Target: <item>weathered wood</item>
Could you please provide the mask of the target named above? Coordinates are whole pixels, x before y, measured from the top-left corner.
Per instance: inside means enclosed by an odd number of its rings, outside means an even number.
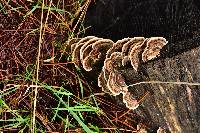
[[[198,98],[200,95],[200,51],[199,38],[194,38],[185,40],[175,43],[170,43],[163,47],[160,52],[161,56],[152,60],[145,62],[141,61],[139,64],[138,69],[134,69],[131,63],[123,66],[116,67],[115,72],[121,74],[124,78],[125,82],[128,86],[128,90],[133,96],[136,100],[136,104],[138,100],[140,105],[140,106],[133,111],[144,117],[144,119],[148,122],[151,129],[157,129],[160,127],[166,129],[166,131],[179,133],[180,132],[200,132],[200,99]],[[92,71],[86,73],[88,78],[93,79],[91,80],[97,79],[104,64],[103,63],[105,59],[105,55],[92,65]],[[101,83],[101,86],[104,87],[106,93],[112,92],[107,88],[108,86],[107,81]],[[121,94],[115,97],[122,103],[124,102]],[[143,55],[139,52],[139,58]],[[116,60],[117,62],[121,60]],[[110,95],[114,95],[113,93]],[[130,104],[134,104],[134,102]]]
[[[200,47],[198,47],[178,55],[168,58],[170,57],[161,58],[158,60],[151,61],[145,64],[141,64],[138,74],[132,67],[120,70],[129,85],[136,83],[147,81],[153,83],[146,83],[136,84],[129,87],[129,91],[131,91],[139,100],[146,92],[150,92],[150,95],[144,98],[141,104],[135,111],[140,115],[144,116],[145,119],[149,121],[149,124],[156,128],[157,127],[162,127],[166,129],[171,132],[200,132],[200,98],[199,100],[200,92],[200,86],[197,84],[200,84]],[[198,83],[193,85],[189,83]],[[156,84],[155,81],[160,81]]]
[[[120,70],[126,79],[126,83],[131,84],[146,81],[180,82],[200,83],[200,75],[199,77],[200,69],[200,44],[199,31],[200,23],[199,14],[200,8],[199,1],[196,0],[192,1],[168,0],[154,1],[150,0],[142,1],[136,1],[132,0],[128,1],[120,0],[112,0],[110,1],[99,1],[90,9],[88,11],[86,18],[86,25],[91,26],[86,35],[93,35],[116,40],[130,36],[163,36],[169,41],[169,45],[164,48],[160,58],[141,65],[138,73],[130,66]],[[161,84],[139,84],[129,88],[136,97],[141,98],[146,91],[152,92],[144,100],[140,106],[135,111],[139,114],[144,116],[149,122],[151,126],[156,128],[160,126],[166,128],[172,132],[200,132],[200,122],[199,118],[200,112],[200,102],[199,98],[200,93],[199,86],[179,84],[180,85],[170,84]],[[97,64],[97,69],[90,73],[97,73],[96,71],[101,70],[102,65]],[[144,9],[148,9],[147,13]]]

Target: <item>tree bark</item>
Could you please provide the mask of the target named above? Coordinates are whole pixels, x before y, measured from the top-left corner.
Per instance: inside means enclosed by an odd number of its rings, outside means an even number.
[[[149,96],[148,94],[141,103],[139,107],[134,111],[143,116],[147,120],[148,120],[150,125],[154,127],[163,127],[168,131],[177,133],[182,132],[188,133],[189,132],[200,132],[200,83],[200,46],[172,57],[163,56],[164,58],[157,59],[153,61],[150,61],[144,64],[141,64],[139,71],[137,72],[132,68],[123,69],[119,71],[121,72],[125,78],[128,85],[130,85],[129,89],[134,95],[137,99],[141,99],[146,92],[149,92]]]
[[[184,133],[192,132],[190,133],[200,132],[200,90],[200,43],[199,45],[200,38],[195,38],[189,39],[174,43],[170,43],[163,47],[160,52],[160,57],[154,59],[149,61],[140,63],[137,72],[130,64],[117,68],[117,71],[125,78],[125,82],[128,86],[128,91],[132,94],[134,98],[138,100],[140,106],[133,111],[146,120],[148,124],[151,129],[157,129],[160,127],[166,129],[167,132],[172,132],[179,133],[186,132]],[[91,71],[86,73],[88,78],[97,80],[97,78],[102,70],[103,64],[105,58],[104,58],[96,62]],[[115,98],[123,104],[121,94]],[[105,81],[102,86],[108,86]]]

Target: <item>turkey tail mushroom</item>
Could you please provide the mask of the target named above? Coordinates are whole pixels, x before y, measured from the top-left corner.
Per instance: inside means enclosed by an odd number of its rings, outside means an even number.
[[[102,69],[104,76],[105,80],[108,81],[109,76],[111,72],[116,71],[117,71],[117,68],[121,66],[121,63],[122,57],[120,52],[115,52],[111,54],[110,58],[106,58],[104,62],[104,65]]]
[[[106,58],[104,62],[104,65],[102,70],[104,79],[107,83],[107,87],[111,93],[111,94],[115,96],[118,95],[124,91],[126,91],[126,86],[124,78],[119,73],[118,71],[117,73],[117,69],[121,64],[122,57],[120,52],[115,52],[111,54],[110,58]]]
[[[82,63],[83,68],[87,71],[91,71],[93,66],[96,62],[98,60],[105,57],[106,53],[112,46],[114,42],[112,40],[108,39],[96,38],[98,37],[93,36],[89,36],[81,39],[77,42],[75,40],[71,40],[76,43],[71,44],[72,57],[72,61],[73,61],[76,67],[80,67]]]
[[[80,59],[82,62],[84,58],[85,59],[86,56],[89,55],[90,51],[91,53],[92,48],[92,44],[99,40],[103,39],[101,38],[93,37],[95,38],[93,38],[85,43],[81,48],[80,51]]]
[[[121,94],[123,95],[123,101],[128,109],[135,109],[139,107],[139,102],[129,90],[128,92],[128,87],[126,84],[126,80],[121,72],[124,68],[124,67],[129,61],[133,68],[133,69],[137,71],[139,66],[141,62],[146,62],[155,58],[160,55],[160,51],[167,43],[166,39],[162,37],[153,37],[149,38],[139,37],[129,38],[125,38],[114,43],[111,39],[105,39],[92,36],[90,36],[80,39],[72,39],[68,42],[71,47],[72,55],[72,60],[75,64],[76,68],[81,66],[87,71],[91,71],[95,66],[95,64],[99,65],[99,60],[103,65],[101,71],[98,77],[98,86],[103,89],[101,90],[114,96]]]
[[[122,50],[123,45],[125,44],[131,40],[131,38],[125,38],[121,40],[118,40],[115,44],[114,42],[113,47],[108,50],[106,54],[106,58],[109,58],[113,52],[121,52]]]
[[[92,49],[89,54],[89,55],[84,58],[86,59],[83,59],[83,68],[87,71],[91,71],[92,69],[92,67],[98,60],[103,59],[104,59],[106,54],[107,50],[111,48],[114,42],[108,39],[101,39],[103,40],[99,40],[92,44]]]
[[[96,36],[88,36],[86,37],[81,39],[79,38],[75,39],[71,39],[70,44],[71,42],[71,52],[73,53],[74,50],[76,46],[80,44],[81,43],[83,43],[95,37]],[[77,41],[78,41],[78,42],[77,43]]]
[[[83,43],[79,43],[79,44],[75,46],[74,50],[72,56],[73,54],[72,59],[72,60],[76,66],[80,66],[80,51],[81,47],[85,44]]]
[[[111,59],[112,58],[106,58],[104,62],[104,65],[102,69],[102,72],[105,80],[107,81],[109,77],[110,72],[113,71],[113,65],[112,67],[113,63]]]
[[[163,47],[164,46],[168,43],[165,38],[161,37],[152,37],[147,41],[147,45],[146,48],[145,48],[143,53],[142,54],[142,60],[145,62],[149,60],[151,60],[160,55],[160,51]]]
[[[115,78],[116,80],[115,73],[113,72],[111,72],[109,76],[109,78],[107,82],[107,86],[110,91],[111,92],[113,96],[119,95],[121,92],[121,88],[118,86],[117,85],[115,82],[116,81]]]
[[[71,38],[73,39],[69,39],[68,44],[68,46],[72,47],[71,48],[71,52],[72,54],[77,44],[81,39],[79,38]]]
[[[139,103],[133,96],[130,92],[125,92],[127,93],[123,94],[123,101],[126,105],[127,108],[131,109],[135,110],[134,109],[138,108],[139,104]]]
[[[98,86],[101,87],[103,92],[107,93],[111,93],[107,86],[107,83],[105,79],[103,74],[104,74],[102,70],[98,77]]]
[[[129,57],[128,56],[130,52],[130,51],[133,47],[139,43],[143,42],[145,39],[144,37],[133,37],[135,38],[131,38],[131,40],[130,40],[126,43],[123,45],[122,50],[122,57],[123,55],[122,65],[125,66],[126,65],[128,61],[130,61]]]
[[[74,63],[76,67],[80,66],[80,51],[81,47],[85,44],[84,43],[93,38],[95,38],[95,36],[90,36],[83,38],[78,41],[77,43],[73,43],[71,46],[72,56],[72,60]],[[74,41],[76,40],[71,40]]]
[[[147,46],[146,45],[146,41],[147,39],[141,42],[138,42],[137,44],[133,46],[128,56],[129,56],[129,58],[131,62],[132,67],[137,71],[138,67],[140,63],[140,55],[143,51],[143,47]]]

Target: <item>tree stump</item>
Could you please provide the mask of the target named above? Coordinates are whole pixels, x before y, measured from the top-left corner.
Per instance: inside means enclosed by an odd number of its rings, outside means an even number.
[[[143,64],[139,74],[136,74],[132,68],[122,70],[123,75],[130,85],[135,84],[128,88],[135,96],[140,97],[147,91],[150,92],[150,95],[146,96],[139,107],[135,111],[140,115],[144,116],[144,118],[150,122],[152,126],[156,127],[161,127],[165,128],[171,132],[200,132],[200,98],[199,100],[200,92],[200,47],[191,50],[170,58],[165,58],[154,61],[148,62],[147,64]],[[149,83],[138,83],[146,81]],[[135,79],[140,79],[140,81],[136,81]]]
[[[187,40],[183,42],[177,43],[177,45],[171,43],[167,45],[161,49],[159,57],[152,60],[139,64],[137,72],[130,64],[118,68],[117,70],[123,77],[127,86],[128,92],[132,95],[133,99],[137,100],[139,104],[133,111],[142,116],[148,121],[149,125],[155,129],[159,127],[163,128],[167,132],[174,132],[178,133],[185,132],[200,132],[200,98],[199,100],[200,92],[200,46],[198,42],[198,38],[190,40]],[[91,73],[100,73],[99,70],[101,70],[103,66],[101,62],[103,62],[105,58],[103,60],[99,60],[93,67]],[[80,46],[84,46],[84,42],[78,43],[79,47],[73,48],[76,49],[76,62],[78,58],[79,58],[77,52]],[[106,82],[102,82],[100,86],[107,86]],[[95,54],[95,60],[100,56]],[[104,56],[106,54],[99,54]],[[185,42],[188,45],[184,45]],[[123,97],[124,99],[124,95],[122,91]]]

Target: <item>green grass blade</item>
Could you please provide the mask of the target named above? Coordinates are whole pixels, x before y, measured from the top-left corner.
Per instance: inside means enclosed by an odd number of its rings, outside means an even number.
[[[33,8],[24,16],[22,17],[25,18],[34,12],[38,7],[39,3],[36,4],[38,5],[33,6]]]
[[[69,110],[70,114],[74,115],[73,116],[77,121],[83,128],[87,133],[92,133],[92,132],[81,120],[77,115],[76,113],[73,112],[75,111]]]
[[[81,98],[83,98],[83,85],[79,76],[77,74],[78,78],[79,84],[81,91]]]

